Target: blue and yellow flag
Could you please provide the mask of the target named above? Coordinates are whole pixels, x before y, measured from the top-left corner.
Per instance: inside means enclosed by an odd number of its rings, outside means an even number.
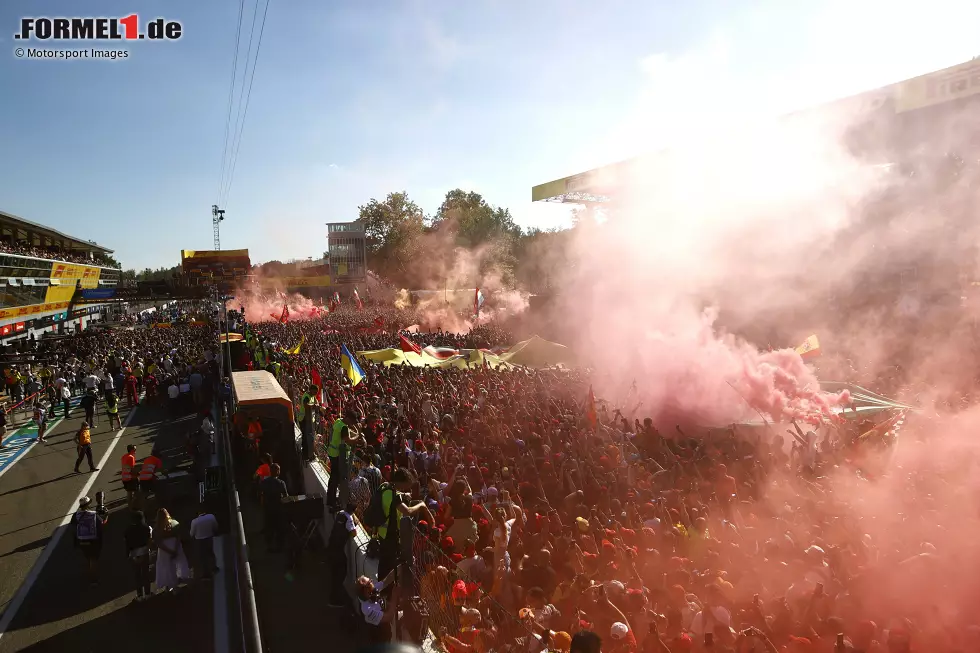
[[[344,343],[341,348],[341,364],[348,378],[353,386],[357,386],[363,379],[365,375],[358,363]]]

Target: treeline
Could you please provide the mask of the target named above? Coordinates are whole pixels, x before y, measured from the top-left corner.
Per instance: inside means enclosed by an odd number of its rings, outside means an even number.
[[[391,282],[404,287],[470,287],[484,283],[489,276],[497,279],[506,287],[518,287],[533,292],[548,292],[568,263],[567,253],[571,237],[580,221],[571,229],[524,229],[515,223],[509,209],[491,205],[478,193],[456,189],[449,192],[435,213],[429,216],[403,192],[390,193],[384,200],[373,199],[359,208],[359,217],[365,225],[368,267]]]
[[[180,273],[181,267],[178,265],[169,268],[161,267],[155,270],[148,267],[140,271],[134,269],[122,270],[120,274],[120,281],[125,282],[156,281],[167,280],[171,280]]]

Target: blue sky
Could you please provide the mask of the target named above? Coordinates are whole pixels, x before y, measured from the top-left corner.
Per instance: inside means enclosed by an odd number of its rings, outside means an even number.
[[[222,236],[222,248],[249,248],[255,261],[320,255],[326,246],[325,222],[355,219],[360,203],[402,189],[430,212],[448,190],[459,186],[481,192],[492,204],[509,207],[520,224],[550,227],[568,220],[563,207],[530,204],[530,186],[676,142],[698,127],[809,105],[965,61],[980,53],[975,37],[980,9],[954,1],[912,2],[679,1],[477,0],[461,3],[438,0],[271,0],[245,128]],[[5,1],[0,11],[0,209],[112,247],[125,267],[175,265],[181,249],[211,249],[210,206],[217,201],[238,6],[237,0],[88,2]],[[121,61],[30,61],[15,59],[12,35],[22,16],[124,16],[130,14],[181,20],[185,35],[179,42],[124,44],[131,56]],[[246,0],[241,64],[255,0]]]

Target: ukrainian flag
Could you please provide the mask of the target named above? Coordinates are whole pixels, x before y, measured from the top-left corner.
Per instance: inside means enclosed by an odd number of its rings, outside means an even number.
[[[341,350],[341,365],[352,385],[357,386],[363,379],[365,375],[354,356],[343,343]]]

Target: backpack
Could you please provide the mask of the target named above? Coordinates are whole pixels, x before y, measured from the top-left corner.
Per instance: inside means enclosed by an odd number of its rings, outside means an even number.
[[[384,482],[372,496],[369,504],[364,513],[364,523],[371,528],[379,528],[387,525],[388,518],[386,517],[383,506],[383,499],[384,493],[390,491],[394,492],[394,488],[389,484]],[[394,507],[394,502],[391,506]]]
[[[97,525],[97,517],[95,512],[87,511],[81,511],[76,514],[76,539],[82,542],[89,542],[97,540],[98,536]]]

